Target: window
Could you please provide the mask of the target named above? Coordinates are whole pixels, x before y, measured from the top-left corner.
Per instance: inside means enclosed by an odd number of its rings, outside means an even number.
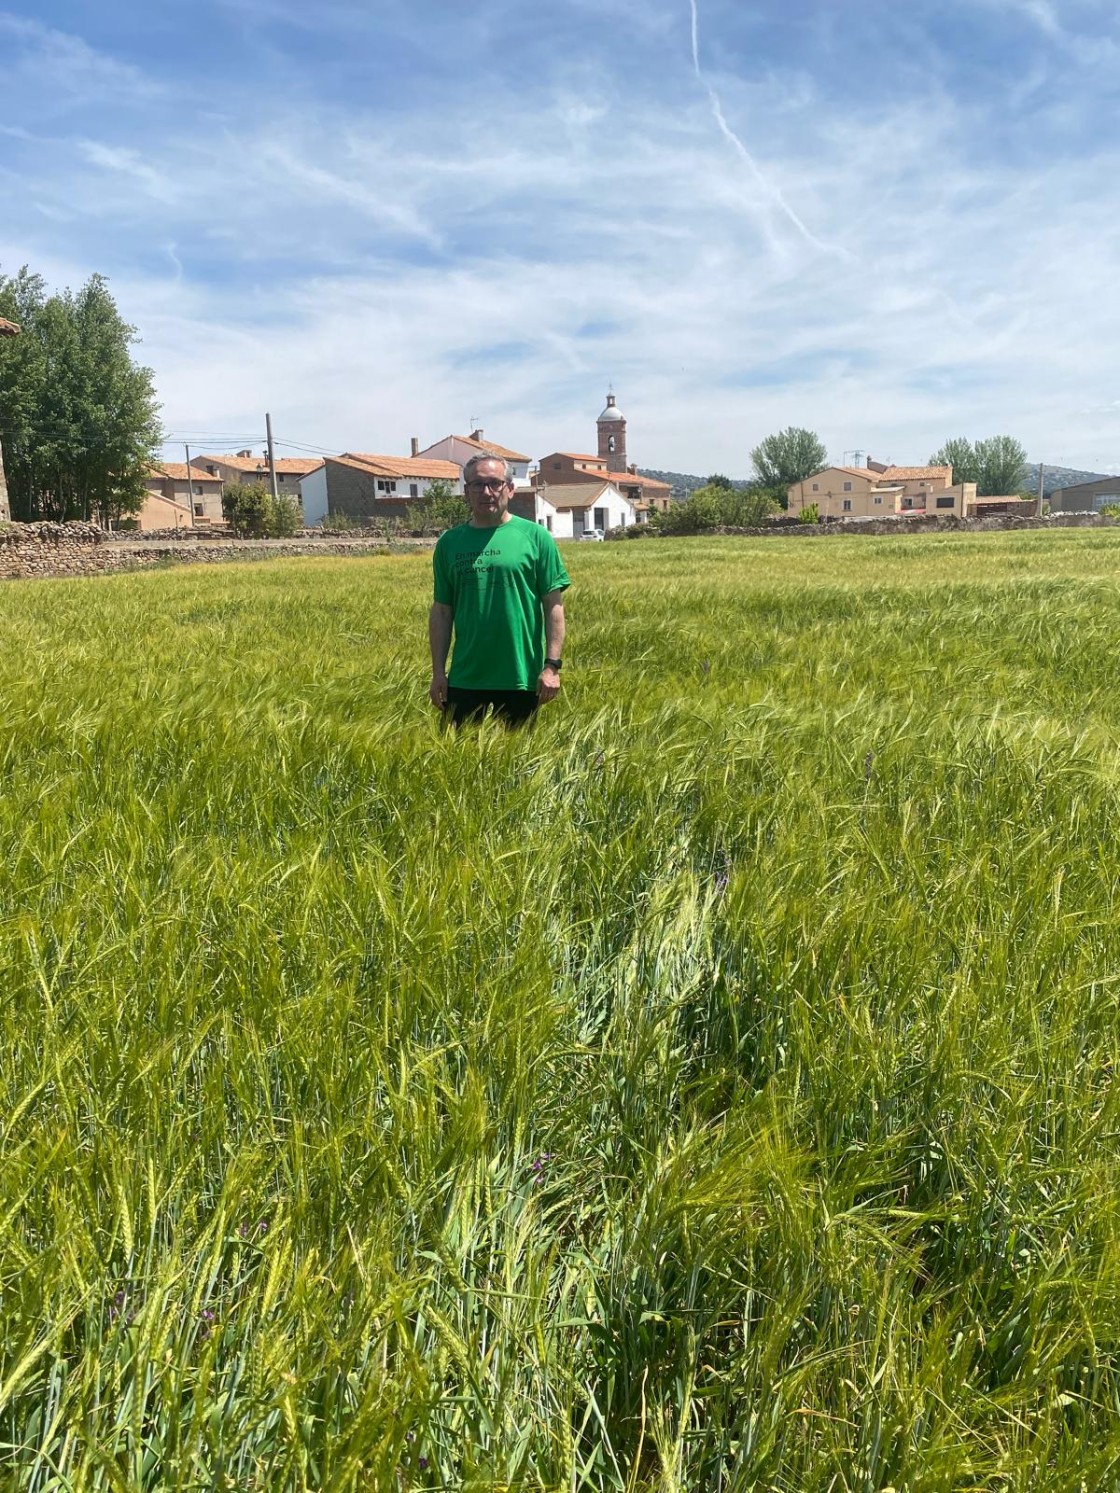
[[[395,493],[397,488],[396,480],[377,479],[377,491],[383,493]]]
[[[847,512],[852,510],[852,499],[843,499],[843,511]]]
[[[594,510],[594,526],[596,529],[605,530],[607,526],[607,509],[604,507],[596,507]]]
[[[411,483],[409,487],[410,498],[416,499],[419,495],[417,483]]]
[[[553,461],[553,470],[557,471],[561,470],[562,464],[560,460]]]
[[[613,454],[616,449],[616,439],[613,435],[609,437],[608,444],[608,451]]]
[[[552,516],[546,516],[544,522],[548,531],[551,532],[553,527],[553,521]]]
[[[843,485],[843,490],[846,492],[852,492],[852,481],[846,481]]]
[[[200,517],[204,516],[204,511],[202,503],[194,503],[194,514],[196,517]]]
[[[883,500],[881,495],[875,495],[874,500],[875,505],[880,506],[882,505]]]
[[[201,484],[194,484],[194,492],[198,495],[202,495],[203,491]]]
[[[812,483],[812,491],[816,492],[819,491],[819,483]]]
[[[952,509],[954,506],[954,498],[951,496],[938,496],[936,499],[936,507],[940,509]]]

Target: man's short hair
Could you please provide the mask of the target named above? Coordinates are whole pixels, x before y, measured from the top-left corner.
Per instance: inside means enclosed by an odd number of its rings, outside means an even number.
[[[504,478],[507,483],[511,480],[511,470],[509,462],[504,458],[496,455],[485,453],[481,453],[468,460],[463,469],[463,477],[465,485],[470,483],[474,478],[474,470],[482,463],[487,462],[500,463],[504,470]]]

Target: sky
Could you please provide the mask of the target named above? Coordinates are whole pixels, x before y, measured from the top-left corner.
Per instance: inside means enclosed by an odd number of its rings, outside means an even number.
[[[260,444],[267,409],[283,455],[306,449],[397,452],[481,425],[487,437],[537,458],[554,449],[595,450],[595,420],[610,386],[628,419],[629,457],[643,467],[746,477],[757,441],[788,424],[817,430],[832,458],[921,463],[949,436],[1017,435],[1034,461],[1120,472],[1120,5],[1114,0],[348,0],[41,0],[7,9],[0,0],[0,273],[28,265],[60,289],[100,272],[140,338],[135,355],[153,369],[168,440],[165,457]]]

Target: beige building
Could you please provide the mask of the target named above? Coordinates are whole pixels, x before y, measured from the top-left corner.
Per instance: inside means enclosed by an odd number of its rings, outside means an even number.
[[[952,488],[952,467],[902,467],[877,464],[869,467],[831,467],[823,469],[804,481],[790,486],[787,493],[789,512],[796,514],[815,504],[822,518],[873,518],[930,512],[955,513],[963,517],[969,489],[974,500],[975,484],[965,484]]]
[[[186,515],[185,525],[221,526],[226,522],[222,509],[222,480],[199,471],[193,465],[188,469],[185,463],[163,462],[148,469],[148,498],[138,517],[139,527],[144,530],[183,526],[184,520],[179,515],[179,509]]]

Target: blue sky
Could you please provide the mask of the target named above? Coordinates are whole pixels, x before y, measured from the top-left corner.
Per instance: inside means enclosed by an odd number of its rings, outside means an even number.
[[[58,286],[104,272],[155,373],[172,452],[256,443],[268,408],[278,435],[294,445],[403,452],[479,421],[494,439],[532,454],[589,447],[608,382],[629,418],[631,455],[645,466],[745,474],[757,439],[791,422],[819,430],[834,459],[857,449],[900,462],[922,461],[948,435],[1018,434],[1035,460],[1120,471],[1120,5],[1108,0],[537,0],[371,0],[200,0],[199,4],[64,0],[6,9],[0,0],[0,270],[28,263]]]

